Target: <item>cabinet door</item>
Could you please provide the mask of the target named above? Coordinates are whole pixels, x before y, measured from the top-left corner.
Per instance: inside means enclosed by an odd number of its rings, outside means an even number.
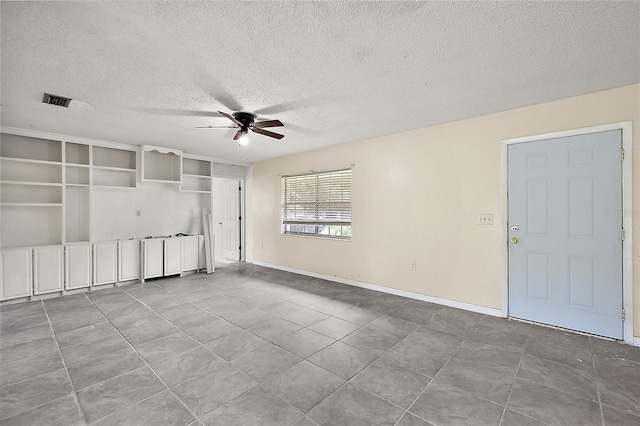
[[[30,248],[3,250],[0,257],[0,297],[4,300],[29,296],[32,294],[32,260]]]
[[[199,253],[198,237],[197,236],[181,238],[182,246],[182,271],[192,271],[198,269],[198,251]]]
[[[143,240],[144,250],[144,279],[150,278],[159,277],[163,275],[163,239],[156,239],[154,240]]]
[[[61,246],[51,246],[35,247],[33,251],[33,274],[34,294],[42,294],[61,291],[63,290],[63,247]]]
[[[116,282],[116,264],[117,257],[116,250],[117,246],[116,242],[104,242],[100,243],[95,243],[94,246],[93,271],[94,285],[101,285]]]
[[[118,250],[118,281],[136,280],[140,278],[140,240],[131,240],[129,241],[122,241],[118,242],[119,249]]]
[[[90,244],[74,244],[65,246],[65,269],[66,273],[65,278],[65,288],[68,290],[87,287],[91,286],[91,248]]]
[[[172,238],[164,240],[164,276],[179,274],[181,273],[181,238]]]

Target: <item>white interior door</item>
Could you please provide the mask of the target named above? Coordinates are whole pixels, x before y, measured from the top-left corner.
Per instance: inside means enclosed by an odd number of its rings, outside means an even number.
[[[622,299],[623,294],[622,271],[622,164],[621,159],[622,139],[621,130],[596,133],[508,145],[509,268],[509,315],[515,317],[619,339],[623,338]]]
[[[220,227],[222,256],[223,258],[236,261],[240,260],[240,192],[238,180],[229,180],[222,183],[221,206],[221,219],[219,223]]]

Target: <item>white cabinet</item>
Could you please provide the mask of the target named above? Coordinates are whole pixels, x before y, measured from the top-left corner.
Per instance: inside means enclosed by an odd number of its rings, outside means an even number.
[[[140,241],[137,240],[118,241],[118,282],[136,280],[140,278]]]
[[[65,246],[65,289],[70,290],[87,287],[91,286],[91,246],[87,243],[81,244],[71,244]]]
[[[142,241],[143,246],[144,272],[144,279],[159,277],[163,276],[163,254],[164,250],[163,239],[151,239]]]
[[[168,238],[164,240],[164,276],[168,276],[172,275],[181,274],[182,270],[181,265],[181,254],[182,246],[181,242],[184,238]]]
[[[93,264],[93,281],[94,285],[100,285],[104,284],[115,283],[117,279],[116,271],[117,263],[117,244],[114,240],[110,242],[104,242],[94,243]]]
[[[62,291],[64,283],[63,276],[63,245],[56,245],[54,246],[41,246],[33,248],[33,274],[34,294],[38,295],[48,293]]]
[[[190,236],[186,237],[182,237],[181,240],[182,262],[182,272],[189,271],[194,271],[198,270],[199,238],[198,236]]]
[[[18,249],[12,249],[2,250],[0,258],[0,294],[1,300],[5,300],[29,296],[32,294],[32,261],[31,248],[20,248]]]

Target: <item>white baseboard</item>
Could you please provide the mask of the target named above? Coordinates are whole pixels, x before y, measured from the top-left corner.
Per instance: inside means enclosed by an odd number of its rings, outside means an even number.
[[[633,340],[633,346],[640,347],[640,337],[634,337]]]
[[[364,288],[381,292],[433,303],[487,315],[499,317],[503,317],[501,309],[495,309],[437,297],[429,296],[417,293],[357,281],[343,278],[316,273],[258,261],[254,261],[253,264],[261,266],[284,271],[312,277],[336,282],[357,287]]]

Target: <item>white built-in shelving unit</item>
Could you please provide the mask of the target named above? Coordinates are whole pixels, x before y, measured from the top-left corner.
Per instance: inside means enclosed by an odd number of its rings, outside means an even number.
[[[146,145],[142,147],[141,165],[142,173],[141,182],[149,181],[164,183],[180,183],[181,179],[182,151],[178,150]]]
[[[188,158],[183,156],[182,161],[182,174],[180,190],[182,192],[189,192],[196,193],[211,194],[212,183],[211,162],[212,161],[194,158]]]

